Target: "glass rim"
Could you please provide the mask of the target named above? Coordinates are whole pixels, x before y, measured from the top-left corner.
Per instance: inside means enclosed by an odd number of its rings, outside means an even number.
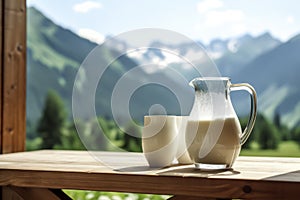
[[[198,77],[192,80],[193,81],[199,80],[202,81],[206,81],[215,80],[213,81],[218,80],[222,80],[223,81],[232,80],[228,77]]]

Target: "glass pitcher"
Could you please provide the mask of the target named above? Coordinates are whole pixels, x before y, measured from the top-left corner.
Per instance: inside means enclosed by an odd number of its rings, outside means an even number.
[[[232,84],[229,78],[225,77],[208,77],[194,79],[189,83],[195,90],[195,97],[194,104],[187,123],[186,130],[186,144],[188,153],[197,168],[204,169],[222,169],[231,168],[240,151],[241,147],[246,141],[250,134],[254,126],[257,112],[257,102],[256,93],[253,87],[246,83]],[[250,93],[251,101],[251,106],[250,115],[247,126],[243,132],[230,99],[230,91],[245,90]]]

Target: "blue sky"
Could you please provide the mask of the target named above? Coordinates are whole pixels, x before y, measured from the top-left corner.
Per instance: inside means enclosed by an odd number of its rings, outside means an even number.
[[[300,32],[300,3],[296,0],[223,0],[174,0],[170,1],[148,0],[128,0],[124,1],[108,0],[27,0],[27,5],[36,7],[49,17],[56,23],[71,30],[84,37],[101,42],[106,35],[113,36],[123,32],[139,28],[160,28],[172,30],[178,32],[196,40],[207,42],[215,38],[223,38],[236,37],[246,33],[254,35],[258,35],[268,31],[274,36],[284,41]]]

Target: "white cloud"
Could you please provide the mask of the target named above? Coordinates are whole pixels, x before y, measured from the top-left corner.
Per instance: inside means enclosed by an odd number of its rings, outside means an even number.
[[[100,44],[104,42],[105,38],[103,35],[96,31],[91,29],[81,29],[78,31],[78,35],[83,38],[87,39],[98,44]]]
[[[205,15],[205,25],[214,27],[218,26],[223,25],[226,23],[234,23],[243,21],[245,18],[245,17],[244,13],[240,10],[227,9],[229,10],[217,11],[211,11],[206,14]]]
[[[73,6],[73,10],[76,12],[81,13],[85,13],[89,12],[89,11],[94,9],[98,9],[102,8],[102,4],[98,2],[94,1],[84,1],[84,2],[76,4]]]
[[[245,33],[246,31],[247,33],[247,26],[242,22],[240,23],[236,23],[231,25],[231,31],[233,35],[240,35]]]
[[[287,23],[290,24],[294,24],[295,21],[293,16],[288,16],[286,19]]]
[[[213,37],[221,37],[219,36],[225,37],[234,35],[238,35],[244,33],[247,29],[246,24],[246,17],[244,12],[240,9],[231,9],[227,8],[223,1],[224,0],[203,0],[197,4],[197,9],[201,17],[197,24],[195,24],[195,30],[199,32],[202,35],[202,41],[210,42],[206,39]],[[204,35],[210,34],[210,37]],[[203,37],[207,37],[208,38],[203,38]]]
[[[249,32],[249,28],[246,24],[244,20],[239,22],[226,23],[216,26],[209,26],[203,23],[199,23],[194,26],[194,30],[199,33],[199,36],[204,43],[208,44],[211,40],[213,38],[219,38],[226,39],[244,34],[245,32]],[[267,30],[263,29],[259,29],[259,32],[254,34],[260,34],[262,33],[260,32],[264,32]],[[252,31],[249,33],[253,34],[255,33]],[[215,55],[213,56],[217,56],[219,55]]]
[[[210,10],[218,8],[223,7],[223,2],[220,0],[204,0],[202,1],[197,4],[197,8],[198,12],[203,13],[204,13]]]

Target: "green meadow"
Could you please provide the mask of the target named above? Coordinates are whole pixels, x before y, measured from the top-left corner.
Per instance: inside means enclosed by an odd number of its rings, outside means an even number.
[[[240,156],[259,156],[278,157],[300,157],[300,147],[296,142],[292,141],[282,141],[279,145],[278,149],[274,150],[269,149],[265,150],[260,149],[258,148],[258,144],[255,143],[250,146],[253,148],[249,149],[242,149]]]

